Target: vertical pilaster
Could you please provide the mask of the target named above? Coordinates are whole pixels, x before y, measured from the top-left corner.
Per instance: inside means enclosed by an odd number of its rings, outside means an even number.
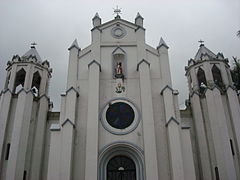
[[[140,76],[140,88],[141,96],[142,118],[143,128],[144,148],[145,160],[146,176],[146,180],[151,180],[155,179],[158,180],[158,170],[157,157],[156,146],[155,131],[153,113],[152,95],[151,88],[150,69],[150,65],[146,60],[142,60],[138,65],[138,69]]]
[[[236,180],[236,174],[233,159],[231,152],[229,141],[229,137],[226,120],[226,117],[224,113],[224,109],[222,100],[221,95],[218,89],[216,87],[212,90],[207,89],[206,94],[207,107],[209,116],[211,133],[212,134],[214,151],[215,153],[216,163],[216,167],[212,167],[214,168],[218,168],[220,179],[231,180]]]
[[[31,116],[33,99],[33,95],[30,91],[26,92],[25,90],[21,90],[18,95],[18,99],[17,103],[15,116],[14,120],[13,131],[11,142],[11,146],[9,159],[7,168],[6,179],[11,180],[19,180],[23,178],[25,161],[27,149],[29,130]]]
[[[30,178],[28,179],[36,180],[40,180],[41,178],[41,169],[43,154],[44,146],[44,142],[46,127],[46,122],[48,110],[48,99],[46,96],[42,96],[39,100],[39,107],[37,120],[36,125],[35,138],[33,143],[33,147],[31,164],[31,168],[30,173],[31,171]]]
[[[73,88],[71,88],[66,92],[65,109],[65,117],[61,123],[62,128],[61,131],[61,154],[60,173],[60,180],[71,180],[72,178],[72,160],[74,141],[75,122],[76,120],[76,109],[78,92]]]
[[[3,151],[4,147],[4,142],[6,131],[7,123],[9,115],[11,105],[12,93],[11,94],[10,90],[7,90],[2,93],[0,101],[0,161],[1,163],[4,157]]]
[[[184,166],[184,173],[185,179],[183,180],[196,180],[195,168],[194,167],[193,153],[191,144],[190,133],[190,129],[187,127],[182,127],[181,136],[183,158]]]
[[[166,86],[162,91],[161,94],[163,95],[164,101],[166,124],[168,140],[169,154],[170,159],[171,169],[172,180],[184,180],[184,172],[183,165],[184,167],[183,161],[181,145],[181,142],[180,135],[181,137],[179,125],[180,124],[176,118],[175,110],[174,106],[173,91],[170,87]]]
[[[86,141],[86,153],[85,172],[85,179],[97,180],[98,178],[98,134],[99,112],[99,86],[100,64],[94,60],[88,65],[89,69],[89,82],[88,91],[89,89],[88,96],[88,105],[87,120]]]
[[[198,94],[194,93],[191,98],[191,102],[193,113],[194,122],[196,131],[196,134],[198,141],[197,141],[199,153],[199,159],[201,167],[202,173],[202,179],[210,180],[213,179],[211,172],[210,156],[209,155],[207,141],[207,136],[204,127],[203,113],[201,108],[200,99]]]
[[[61,135],[60,128],[59,124],[52,124],[50,128],[51,132],[50,137],[50,143],[49,156],[48,167],[47,180],[59,180],[60,178],[60,173],[61,153],[61,148],[60,150],[61,144]]]
[[[239,121],[240,115],[240,107],[238,97],[235,91],[230,87],[227,90],[227,96],[229,107],[230,112],[232,121],[233,129],[233,133],[237,143],[237,147],[238,147],[236,150],[240,151],[240,119]]]

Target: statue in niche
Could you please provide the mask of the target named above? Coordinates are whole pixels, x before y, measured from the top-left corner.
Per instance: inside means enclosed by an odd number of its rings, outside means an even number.
[[[117,65],[115,69],[115,77],[118,78],[124,79],[124,76],[122,67],[122,63],[121,62],[117,62]]]

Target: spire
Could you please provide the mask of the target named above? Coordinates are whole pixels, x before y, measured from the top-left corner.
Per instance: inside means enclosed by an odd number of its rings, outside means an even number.
[[[96,13],[92,20],[93,26],[95,27],[101,25],[101,19],[98,13]]]
[[[136,19],[139,18],[144,19],[140,14],[138,11],[136,18]]]
[[[27,58],[27,59],[31,57],[36,57],[37,61],[42,61],[40,56],[36,49],[35,44],[36,46],[36,43],[32,44],[34,43],[30,44],[32,45],[30,49],[31,50],[29,50],[21,57],[23,58]]]
[[[80,50],[79,46],[77,42],[77,39],[75,39],[72,44],[68,49],[69,50],[70,50],[75,47],[76,48]]]
[[[161,36],[159,44],[157,47],[157,49],[163,46],[168,49],[169,48]]]
[[[208,59],[212,59],[217,57],[213,52],[206,47],[205,46],[203,43],[201,43],[198,51],[196,55],[195,56],[194,60],[200,60],[208,58]]]
[[[136,18],[135,19],[135,24],[139,26],[143,27],[143,19],[144,19],[140,14],[138,11]]]
[[[100,19],[100,17],[98,13],[98,11],[93,18],[93,19],[98,18]]]

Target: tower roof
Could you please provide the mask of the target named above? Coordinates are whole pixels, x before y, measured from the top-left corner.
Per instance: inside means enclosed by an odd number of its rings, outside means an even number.
[[[143,18],[138,11],[136,18],[140,18],[143,19]]]
[[[72,44],[68,49],[69,50],[70,50],[74,47],[78,49],[80,49],[78,44],[77,39],[75,39]]]
[[[22,57],[25,58],[36,57],[37,61],[42,61],[41,57],[40,56],[35,47],[36,46],[31,46],[31,49],[26,52]]]
[[[161,48],[159,47],[164,46],[168,49],[169,48],[166,43],[161,36],[158,47],[156,48]]]
[[[210,50],[206,47],[205,48],[204,44],[201,44],[199,49],[196,55],[195,56],[194,60],[202,60],[202,56],[207,55],[208,56],[212,59],[217,57],[217,55],[215,54]]]

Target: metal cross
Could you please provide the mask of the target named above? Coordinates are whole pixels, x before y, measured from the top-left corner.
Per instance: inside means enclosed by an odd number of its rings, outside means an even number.
[[[113,14],[116,14],[118,17],[120,13],[121,15],[121,9],[123,8],[119,8],[117,5],[115,10],[115,8],[113,8],[114,12]]]
[[[38,44],[34,42],[32,43],[31,44],[31,48],[36,48],[34,47]]]
[[[205,42],[202,40],[197,41],[200,43],[200,46],[205,45],[203,43]]]

